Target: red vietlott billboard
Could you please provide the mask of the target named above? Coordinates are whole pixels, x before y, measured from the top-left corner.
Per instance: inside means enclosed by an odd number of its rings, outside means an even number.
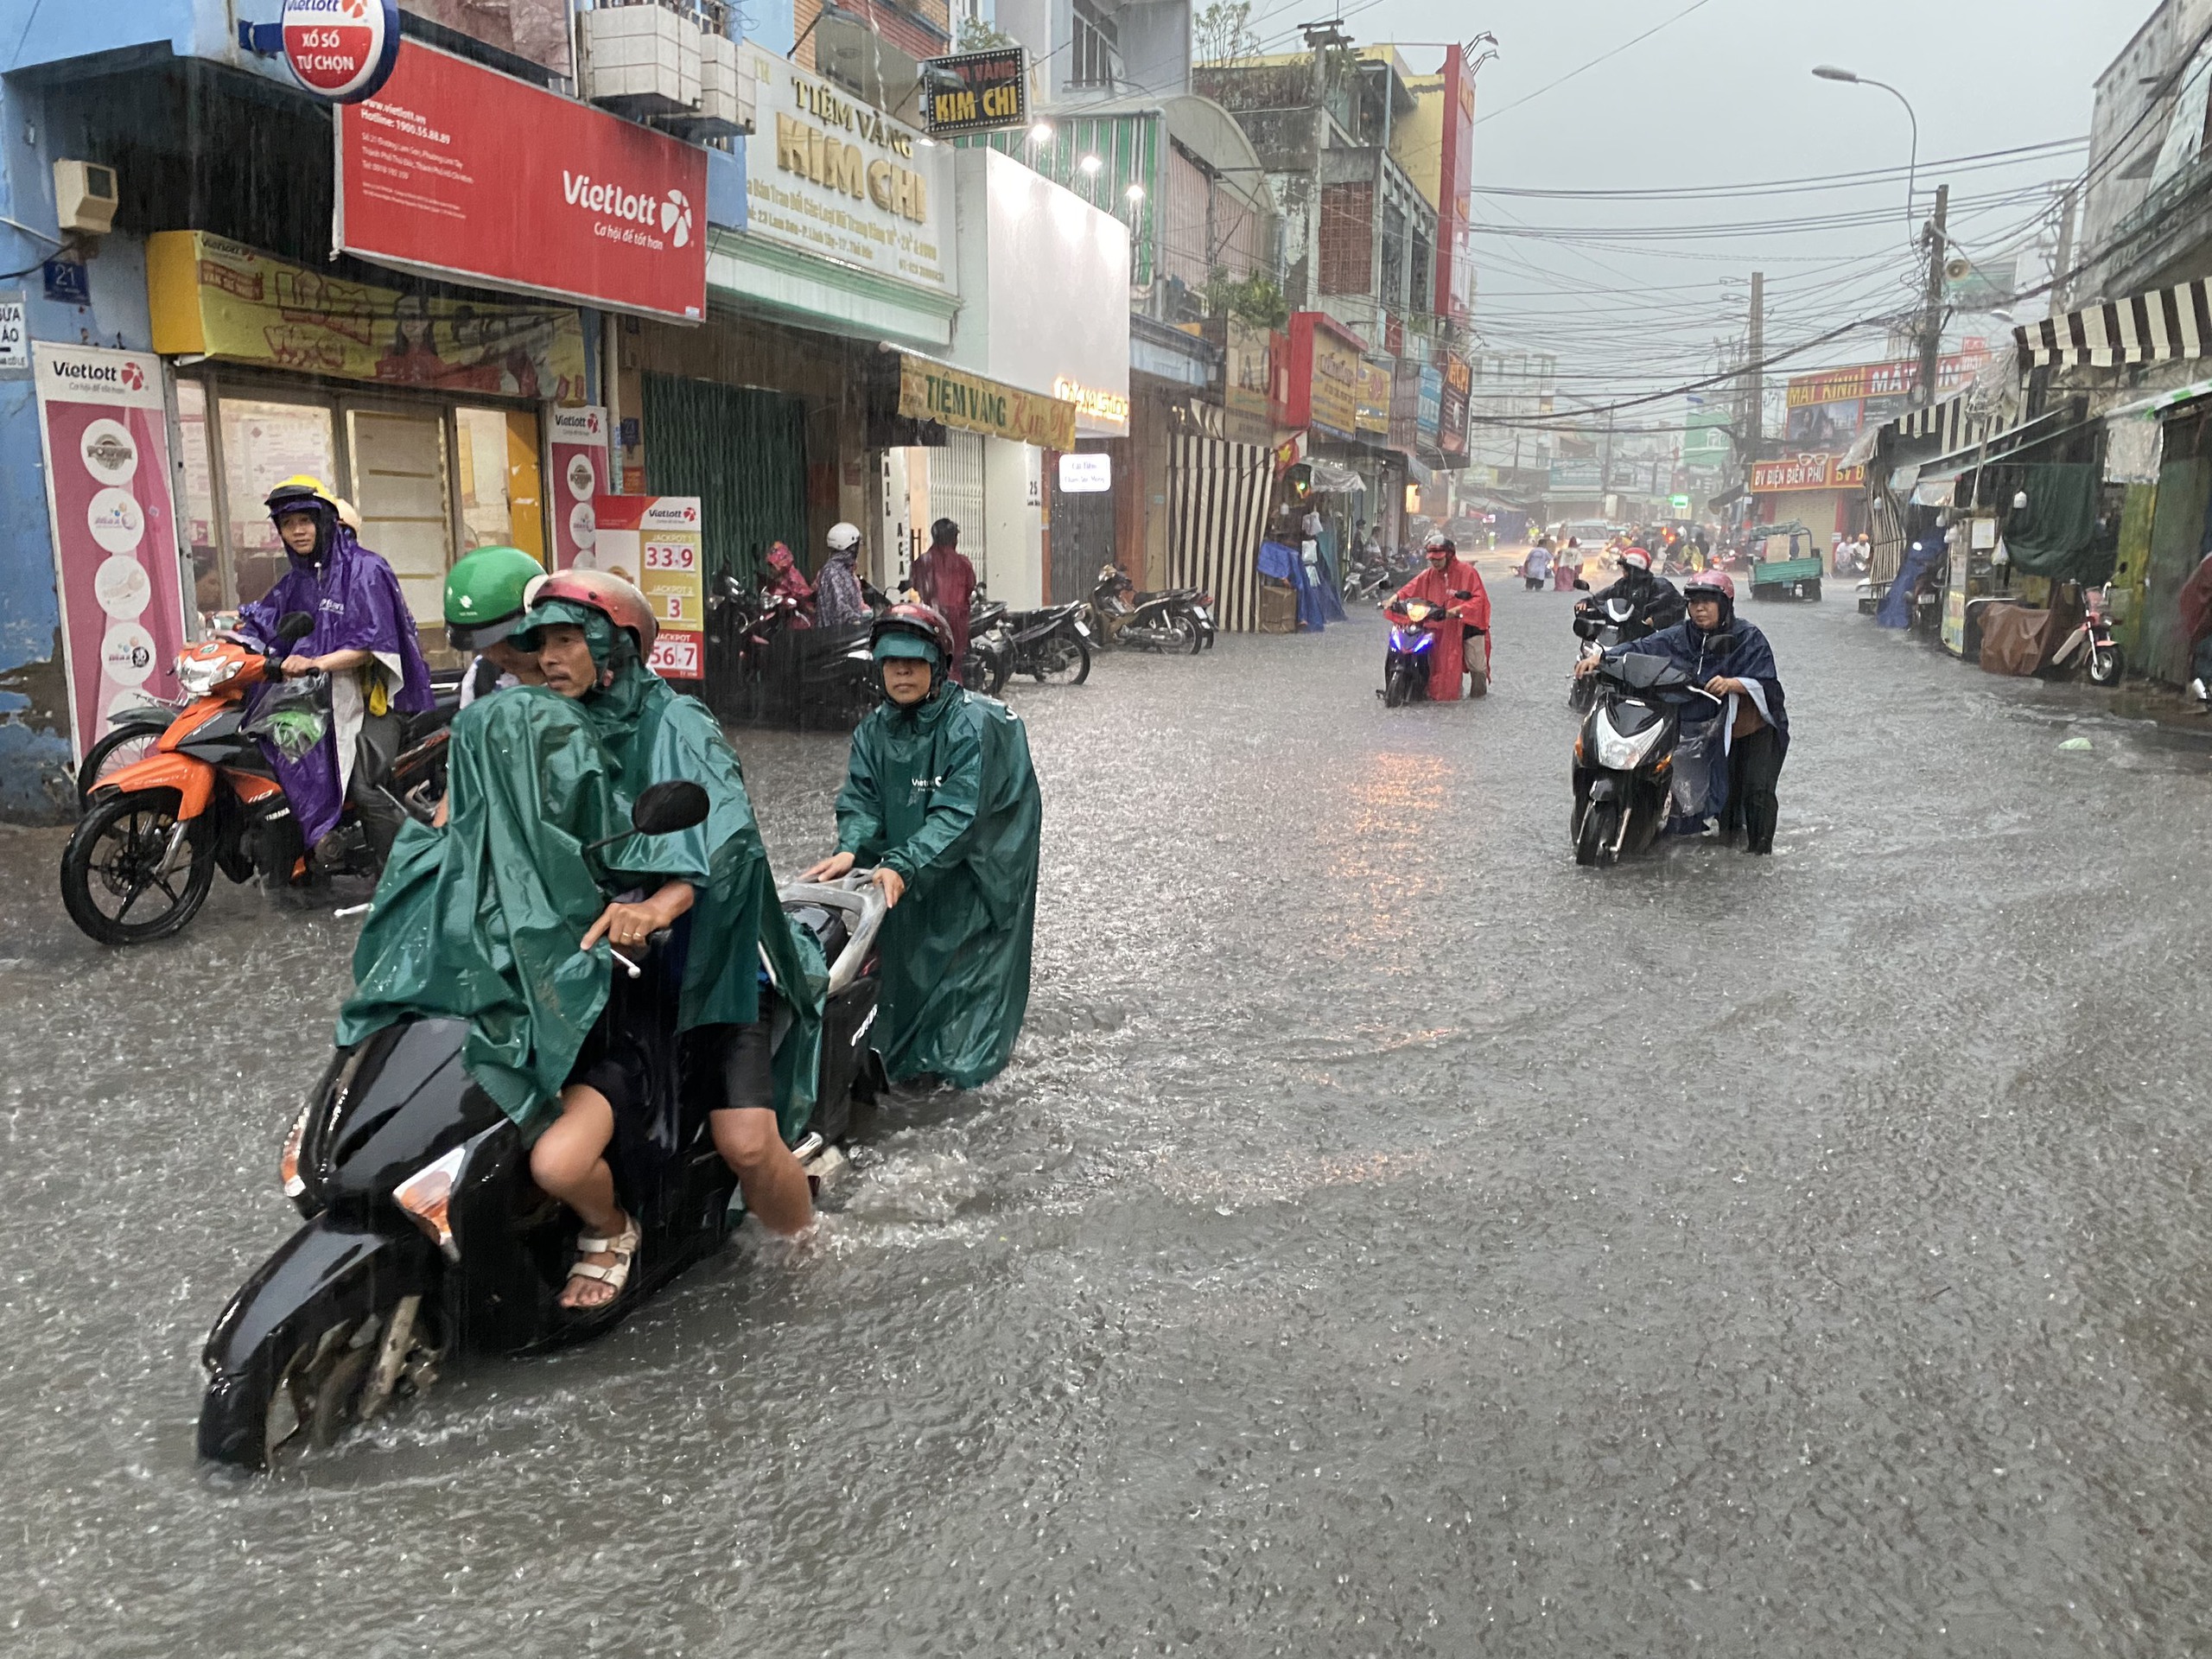
[[[411,41],[387,83],[372,100],[335,106],[338,187],[334,240],[338,248],[380,264],[497,288],[695,321],[705,315],[707,162],[702,149]]]

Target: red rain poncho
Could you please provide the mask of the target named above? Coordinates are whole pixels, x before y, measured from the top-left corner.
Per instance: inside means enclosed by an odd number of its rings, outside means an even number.
[[[1441,607],[1464,623],[1484,630],[1481,639],[1484,680],[1488,679],[1491,608],[1484,582],[1473,565],[1455,556],[1440,571],[1427,564],[1394,596],[1393,606],[1411,599]],[[1464,645],[1466,637],[1463,626],[1431,625],[1438,637],[1429,671],[1427,694],[1430,702],[1457,701],[1462,696],[1462,677],[1465,671]],[[1463,601],[1452,597],[1455,592],[1467,592],[1473,596]]]
[[[955,546],[933,543],[913,564],[911,581],[925,602],[939,611],[952,633],[954,650],[948,672],[954,680],[963,679],[962,667],[969,645],[972,598],[977,582],[972,563]]]

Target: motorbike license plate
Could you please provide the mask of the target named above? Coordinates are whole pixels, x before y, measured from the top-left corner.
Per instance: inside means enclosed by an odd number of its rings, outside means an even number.
[[[1076,632],[1083,639],[1087,641],[1091,639],[1091,632],[1085,623],[1077,621],[1073,624]]]

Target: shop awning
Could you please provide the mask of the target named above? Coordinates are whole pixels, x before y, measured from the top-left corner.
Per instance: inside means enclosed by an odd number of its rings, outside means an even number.
[[[2020,427],[2018,416],[2003,407],[1975,413],[1972,406],[1980,387],[1969,387],[1934,404],[1906,412],[1885,425],[1862,430],[1838,463],[1838,470],[1864,465],[1872,458],[1884,432],[1908,439],[1935,437],[1942,446],[1938,454],[1944,456],[1992,442]]]
[[[2019,326],[2014,331],[2024,363],[2031,368],[2059,365],[2110,367],[2204,357],[2212,343],[2212,278],[2202,278],[2171,287],[2092,305],[2063,315]]]
[[[1075,448],[1077,406],[1075,402],[1007,386],[963,370],[908,353],[900,353],[899,415],[1063,452]]]

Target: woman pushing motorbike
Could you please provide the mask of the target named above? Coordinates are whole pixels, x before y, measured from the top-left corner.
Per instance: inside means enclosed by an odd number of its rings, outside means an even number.
[[[651,1012],[629,1004],[652,994],[612,976],[615,952],[633,953],[668,929],[667,972],[681,978],[676,1019],[686,1085],[721,1090],[710,1121],[715,1145],[737,1174],[748,1209],[776,1233],[802,1231],[812,1216],[809,1182],[789,1148],[810,1111],[823,982],[820,953],[785,919],[734,753],[709,712],[645,668],[658,625],[643,594],[612,574],[571,570],[543,579],[510,640],[536,653],[544,683],[478,700],[454,721],[446,825],[404,829],[355,955],[356,992],[340,1014],[338,1039],[345,1046],[408,1014],[461,1016],[471,1023],[462,1057],[472,1076],[528,1135],[534,1179],[576,1213],[584,1229],[561,1305],[588,1309],[614,1300],[630,1276],[639,1240],[605,1155],[620,1120],[652,1109],[652,1046],[639,1033]],[[652,784],[686,779],[706,791],[709,813],[696,828],[655,836],[625,834],[630,804]],[[792,1015],[779,1042],[772,1026],[779,997]]]

